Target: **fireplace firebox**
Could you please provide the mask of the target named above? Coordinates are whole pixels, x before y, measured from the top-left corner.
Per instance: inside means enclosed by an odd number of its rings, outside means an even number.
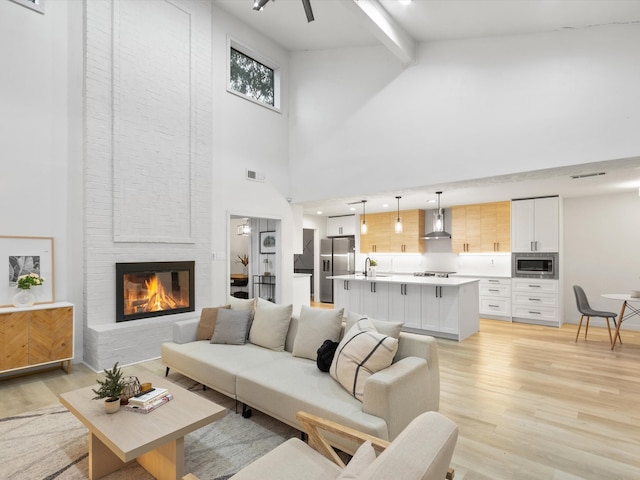
[[[194,289],[195,277],[194,273],[195,261],[180,261],[178,262],[152,262],[116,263],[116,321],[120,322],[152,317],[195,311],[195,300]]]

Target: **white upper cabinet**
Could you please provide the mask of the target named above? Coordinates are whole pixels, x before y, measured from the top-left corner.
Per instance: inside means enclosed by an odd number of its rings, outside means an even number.
[[[344,215],[346,216],[327,217],[327,237],[346,236],[354,236],[356,233],[356,224],[355,215]]]
[[[538,198],[512,201],[511,209],[512,215],[511,223],[512,227],[512,252],[559,252],[559,197],[553,197]]]

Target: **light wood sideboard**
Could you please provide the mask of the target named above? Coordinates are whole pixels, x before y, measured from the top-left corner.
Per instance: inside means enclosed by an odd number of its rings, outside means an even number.
[[[74,334],[74,308],[71,303],[63,302],[56,303],[37,305],[25,308],[0,308],[0,374],[6,373],[43,365],[58,363],[69,374],[73,356]]]

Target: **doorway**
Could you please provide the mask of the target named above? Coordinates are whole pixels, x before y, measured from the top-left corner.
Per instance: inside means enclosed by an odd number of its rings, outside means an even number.
[[[272,302],[277,303],[280,297],[277,280],[280,275],[280,241],[281,221],[277,219],[234,215],[230,215],[229,226],[229,237],[228,268],[230,281],[229,295],[239,298],[254,298],[259,297]]]

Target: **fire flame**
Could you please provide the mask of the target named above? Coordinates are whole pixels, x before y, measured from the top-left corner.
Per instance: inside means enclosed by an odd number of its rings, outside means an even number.
[[[140,283],[136,283],[128,280],[125,274],[124,311],[125,315],[144,312],[151,312],[175,309],[188,306],[188,301],[183,298],[176,297],[166,292],[162,282],[159,281],[157,275],[153,274],[144,283],[144,288]]]

